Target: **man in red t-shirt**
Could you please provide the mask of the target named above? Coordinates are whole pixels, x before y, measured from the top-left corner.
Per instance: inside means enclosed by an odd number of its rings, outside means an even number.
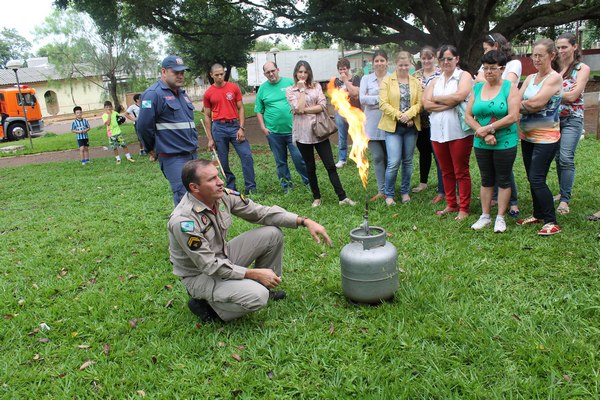
[[[219,64],[213,64],[210,74],[214,82],[205,93],[203,99],[205,120],[209,151],[216,147],[217,153],[226,177],[226,187],[237,191],[235,183],[236,179],[230,168],[228,158],[230,142],[233,145],[241,161],[245,185],[245,192],[248,194],[256,191],[254,164],[249,143],[246,138],[244,125],[245,119],[241,91],[237,85],[224,80],[224,67]]]

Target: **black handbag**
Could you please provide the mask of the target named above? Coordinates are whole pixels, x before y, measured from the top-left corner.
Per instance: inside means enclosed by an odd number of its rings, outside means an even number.
[[[313,135],[318,139],[325,139],[338,131],[336,122],[331,118],[326,110],[323,110],[322,112],[315,115],[314,121],[312,125]]]

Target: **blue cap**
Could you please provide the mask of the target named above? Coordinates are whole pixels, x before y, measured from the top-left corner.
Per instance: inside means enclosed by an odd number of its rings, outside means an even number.
[[[172,55],[170,55],[165,58],[162,62],[162,68],[171,69],[176,72],[183,71],[190,71],[190,68],[184,65],[182,58],[178,56]]]

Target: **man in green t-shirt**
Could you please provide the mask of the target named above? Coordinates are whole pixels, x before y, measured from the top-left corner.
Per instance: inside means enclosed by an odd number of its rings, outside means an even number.
[[[292,181],[287,162],[287,150],[288,150],[297,171],[301,177],[304,184],[308,184],[306,166],[298,149],[292,141],[292,113],[286,98],[286,88],[295,84],[291,78],[281,78],[276,63],[269,61],[262,67],[267,80],[260,86],[256,97],[255,110],[262,132],[265,134],[275,159],[278,178],[285,194],[292,188]]]

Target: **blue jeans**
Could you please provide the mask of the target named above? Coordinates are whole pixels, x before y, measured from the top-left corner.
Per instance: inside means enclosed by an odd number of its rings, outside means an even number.
[[[346,120],[336,111],[335,114],[335,121],[338,128],[338,150],[339,154],[338,161],[347,162],[348,147],[347,143],[348,131],[349,126]]]
[[[569,116],[560,118],[560,144],[556,156],[556,167],[560,189],[560,201],[568,203],[570,202],[572,188],[574,183],[575,173],[575,165],[574,160],[576,148],[579,142],[583,129],[583,118]]]
[[[368,147],[371,153],[373,161],[375,175],[377,184],[378,192],[384,194],[385,192],[385,175],[387,163],[386,142],[383,140],[369,140]]]
[[[233,144],[235,150],[240,158],[245,184],[245,190],[247,194],[256,190],[254,163],[249,143],[247,139],[240,143],[236,139],[238,131],[240,127],[238,122],[228,123],[213,121],[212,126],[212,134],[216,147],[217,153],[225,174],[226,180],[226,187],[236,191],[236,179],[230,168],[228,156],[229,154],[229,143]]]
[[[197,158],[196,152],[188,155],[166,156],[159,156],[158,159],[161,170],[166,178],[169,182],[173,195],[173,202],[176,207],[185,195],[187,191],[182,182],[181,175],[183,166],[186,162]]]
[[[417,138],[417,132],[414,126],[410,128],[398,121],[395,133],[386,132],[385,143],[386,141],[386,149],[388,160],[385,175],[385,195],[389,198],[393,198],[395,194],[395,185],[400,164],[402,164],[401,181],[400,191],[401,195],[408,194],[412,172],[412,168],[413,156]]]
[[[287,151],[289,151],[291,158],[298,173],[301,177],[304,184],[307,185],[309,181],[308,180],[306,168],[304,161],[298,149],[292,142],[292,134],[280,134],[270,133],[267,136],[267,140],[272,151],[275,159],[278,178],[285,193],[293,186],[290,171],[287,162]]]
[[[559,146],[559,142],[546,144],[532,143],[521,139],[522,153],[525,168],[530,185],[533,204],[533,216],[538,219],[544,220],[544,223],[556,223],[556,216],[554,208],[553,196],[546,182],[548,173],[553,159]]]

